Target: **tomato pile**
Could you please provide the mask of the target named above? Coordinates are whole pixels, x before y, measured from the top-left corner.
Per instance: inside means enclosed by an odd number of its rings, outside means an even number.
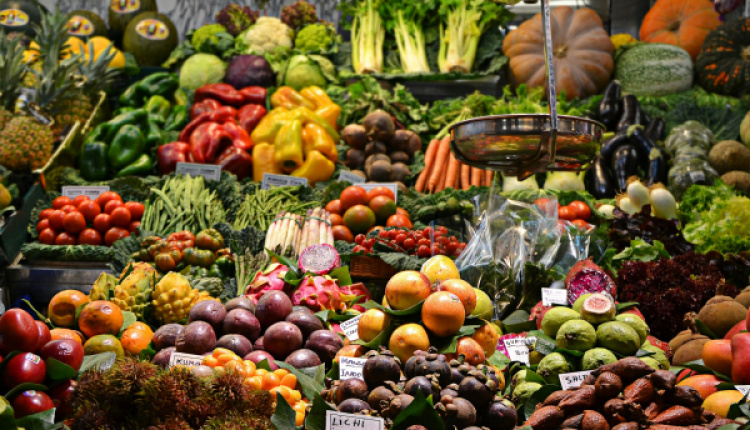
[[[354,241],[355,234],[362,234],[385,227],[400,227],[410,229],[412,225],[409,215],[403,208],[397,207],[394,193],[389,187],[379,186],[367,191],[358,185],[352,185],[342,191],[339,198],[326,203],[325,209],[330,213],[334,239],[345,241],[350,243]]]
[[[443,255],[457,258],[466,246],[466,242],[461,242],[454,236],[447,236],[447,230],[443,225],[435,228],[427,227],[422,230],[396,229],[381,230],[367,235],[360,234],[355,237],[356,246],[353,248],[353,252],[364,252],[365,255],[373,253],[373,249],[386,252],[401,252],[422,258],[426,258],[436,255]]]
[[[568,221],[576,227],[586,229],[593,227],[588,222],[591,217],[591,209],[584,201],[576,200],[565,206],[558,204],[558,218],[564,221]],[[544,207],[550,202],[550,198],[539,198],[533,203],[540,207]]]
[[[143,204],[135,201],[124,202],[117,192],[106,191],[94,200],[82,195],[73,198],[62,196],[55,198],[51,208],[44,209],[40,212],[39,219],[36,229],[39,235],[39,242],[48,245],[103,245],[110,246],[119,239],[129,236],[138,227],[145,208]]]

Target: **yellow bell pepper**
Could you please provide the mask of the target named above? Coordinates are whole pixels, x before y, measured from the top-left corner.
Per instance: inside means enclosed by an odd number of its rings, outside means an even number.
[[[314,186],[316,182],[328,180],[333,175],[335,168],[335,164],[324,156],[323,154],[316,150],[311,150],[303,165],[291,173],[291,176],[307,178],[310,185]]]
[[[300,93],[302,96],[314,104],[314,111],[324,107],[329,105],[334,104],[327,94],[324,90],[317,86],[310,86],[301,90]]]
[[[270,100],[272,107],[283,107],[288,109],[292,109],[296,107],[305,107],[309,109],[315,109],[315,104],[304,97],[298,92],[292,88],[287,86],[282,86],[277,89],[271,97]]]
[[[272,110],[262,118],[251,134],[251,138],[254,143],[267,143],[274,144],[276,135],[283,124],[286,117],[290,111],[287,108],[279,107]]]
[[[274,157],[277,168],[288,173],[302,166],[303,162],[302,125],[301,120],[290,120],[283,123],[275,139],[275,150]]]
[[[334,162],[338,161],[338,151],[334,142],[322,127],[314,123],[308,123],[303,127],[302,136],[305,157],[307,157],[309,152],[313,150],[317,150],[323,154],[330,160]]]
[[[281,170],[277,168],[274,157],[275,151],[274,144],[266,143],[255,144],[252,151],[253,165],[253,180],[256,182],[262,182],[264,173],[279,174],[284,174]]]
[[[340,106],[336,104],[331,104],[326,106],[325,106],[318,109],[314,112],[317,114],[328,122],[334,129],[338,130],[338,121],[340,114],[342,110]]]
[[[305,125],[310,123],[314,123],[323,128],[326,132],[331,138],[335,142],[339,142],[340,136],[335,127],[331,125],[328,121],[313,111],[304,107],[294,109],[299,112],[300,118]]]

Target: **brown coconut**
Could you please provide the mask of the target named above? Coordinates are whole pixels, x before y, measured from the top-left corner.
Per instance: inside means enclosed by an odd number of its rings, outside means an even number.
[[[746,319],[747,315],[747,308],[731,297],[727,296],[715,296],[705,304],[698,314],[697,319],[704,323],[717,337],[722,338],[735,325],[740,321]]]

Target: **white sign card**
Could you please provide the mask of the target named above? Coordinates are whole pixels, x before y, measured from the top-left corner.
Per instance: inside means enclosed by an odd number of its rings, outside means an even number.
[[[297,186],[299,185],[307,187],[308,186],[308,182],[307,178],[295,177],[284,175],[279,175],[267,173],[264,173],[263,178],[261,185],[261,189],[266,190],[270,189],[271,187],[284,186]]]
[[[735,385],[736,390],[740,391],[744,396],[750,396],[750,385]]]
[[[566,289],[562,289],[542,288],[542,296],[543,306],[564,305],[568,305],[568,298]]]
[[[398,184],[394,183],[364,183],[356,184],[369,192],[372,188],[381,187],[385,187],[390,189],[393,193],[395,197],[395,201],[397,204],[398,194]]]
[[[326,413],[326,419],[325,430],[384,430],[384,420],[383,418],[354,414],[345,413],[329,410]]]
[[[532,344],[536,341],[536,337],[530,337],[526,338],[506,339],[505,338],[504,343],[511,361],[515,361],[530,365],[529,356],[529,349],[528,345]]]
[[[339,176],[338,181],[345,181],[349,182],[353,184],[357,184],[364,183],[366,179],[359,175],[352,173],[349,171],[341,170]]]
[[[220,181],[221,177],[221,166],[219,165],[194,163],[178,162],[176,166],[176,174],[189,175],[193,177],[198,176],[203,176],[206,180]]]
[[[562,390],[566,390],[579,387],[585,378],[589,376],[593,372],[589,370],[590,371],[583,371],[577,372],[565,373],[558,375],[562,386]]]
[[[168,368],[179,365],[189,367],[193,367],[201,365],[203,360],[203,356],[196,355],[177,352],[173,351],[171,354],[169,363]]]
[[[362,370],[367,358],[355,357],[345,357],[341,356],[339,364],[339,380],[354,379],[364,380]]]
[[[104,192],[110,191],[110,186],[62,186],[62,196],[68,197],[72,199],[82,195],[88,197],[93,200],[99,197]]]
[[[341,323],[340,326],[344,333],[347,338],[352,342],[359,340],[358,333],[358,326],[361,316],[361,315],[355,317]]]

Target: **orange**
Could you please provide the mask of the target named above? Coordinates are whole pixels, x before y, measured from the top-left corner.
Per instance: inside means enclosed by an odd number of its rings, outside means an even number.
[[[288,374],[281,378],[280,383],[283,386],[285,386],[291,389],[295,389],[297,384],[297,379],[295,375],[293,374]]]
[[[65,290],[57,293],[51,300],[48,307],[48,316],[54,325],[58,326],[71,328],[75,327],[75,317],[76,309],[85,303],[89,302],[88,296],[77,290]]]
[[[98,300],[90,303],[83,308],[79,316],[78,323],[80,329],[86,337],[90,337],[101,334],[107,334],[118,335],[124,321],[124,317],[120,307],[110,301]]]
[[[455,294],[445,291],[439,291],[429,296],[425,301],[422,307],[421,314],[424,325],[433,333],[442,337],[453,335],[463,326],[465,319],[465,309],[459,298]]]
[[[705,409],[713,412],[722,417],[726,418],[729,411],[730,406],[743,400],[743,394],[736,390],[726,390],[724,391],[718,391],[706,398],[702,406]]]
[[[68,339],[76,340],[83,345],[83,336],[76,331],[68,329],[60,328],[50,329],[51,340]]]
[[[364,312],[360,318],[358,326],[358,331],[359,339],[365,342],[369,342],[376,338],[379,334],[389,326],[391,319],[389,315],[377,308],[373,308]]]
[[[344,356],[345,357],[360,357],[367,353],[368,349],[362,345],[358,345],[350,344],[352,345],[347,345],[340,349],[337,353],[334,359],[335,362],[338,362],[340,357]]]
[[[125,330],[122,335],[120,341],[124,350],[131,355],[140,355],[141,351],[147,348],[151,341],[152,335],[149,334],[141,330],[131,328]]]
[[[265,390],[269,390],[272,388],[279,386],[280,382],[279,378],[273,373],[266,373],[262,378],[262,383],[261,388]]]
[[[446,354],[446,358],[450,360],[456,358],[460,355],[464,355],[465,357],[466,363],[476,366],[485,362],[485,354],[483,348],[475,340],[470,337],[463,337],[458,340],[456,348],[456,353],[452,354]]]
[[[500,336],[490,323],[487,323],[476,330],[472,337],[482,348],[486,357],[490,357],[495,352]]]
[[[127,327],[127,329],[134,329],[142,331],[151,335],[154,333],[150,326],[142,322],[135,322]]]
[[[422,326],[414,323],[409,323],[399,327],[391,334],[387,348],[391,351],[404,363],[418,350],[427,351],[430,345],[428,334]]]
[[[386,286],[385,291],[385,298],[392,309],[401,310],[407,309],[426,299],[432,292],[431,284],[427,276],[419,272],[411,270],[412,271],[403,271],[398,273],[391,277]]]
[[[447,291],[456,295],[461,301],[465,309],[465,315],[469,317],[475,309],[477,303],[475,289],[467,282],[460,279],[448,279],[439,283],[438,290],[443,291]]]
[[[711,395],[718,391],[716,385],[725,382],[712,375],[695,375],[687,378],[678,383],[678,385],[685,385],[693,387],[700,393],[701,397],[705,400]]]
[[[731,376],[732,362],[731,340],[719,339],[717,340],[711,340],[704,345],[702,353],[702,358],[705,365],[711,369],[726,376]]]

